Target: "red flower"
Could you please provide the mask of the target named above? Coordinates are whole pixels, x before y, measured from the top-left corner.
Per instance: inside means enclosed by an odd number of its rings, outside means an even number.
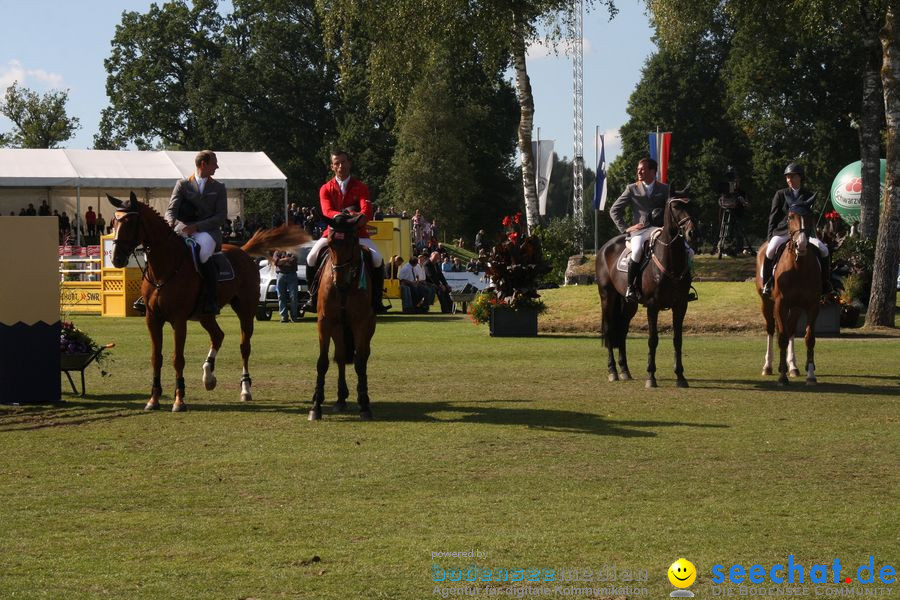
[[[521,220],[521,212],[519,212],[515,215],[514,220],[515,224],[520,224]]]
[[[517,243],[517,240],[519,235],[517,232],[513,232],[507,235],[510,242],[515,243]]]
[[[507,216],[503,218],[502,224],[504,227],[508,227],[512,225],[512,221],[511,217]]]

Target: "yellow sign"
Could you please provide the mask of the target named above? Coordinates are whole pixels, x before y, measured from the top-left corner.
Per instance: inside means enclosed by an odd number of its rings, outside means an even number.
[[[64,312],[91,313],[101,314],[101,282],[65,282],[60,285],[60,309]]]

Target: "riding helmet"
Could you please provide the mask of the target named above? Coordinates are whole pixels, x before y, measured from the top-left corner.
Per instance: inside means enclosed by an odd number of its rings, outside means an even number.
[[[792,174],[796,174],[804,178],[805,174],[802,165],[795,163],[790,163],[786,168],[784,172],[785,176]]]

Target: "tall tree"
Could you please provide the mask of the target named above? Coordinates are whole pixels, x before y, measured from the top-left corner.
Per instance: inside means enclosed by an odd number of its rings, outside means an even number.
[[[877,239],[871,292],[865,324],[894,327],[896,296],[895,279],[900,258],[900,27],[898,9],[892,5],[887,10],[884,28],[881,33],[881,41],[883,49],[883,67],[881,71],[883,83],[887,128],[887,169],[886,178],[887,188],[883,203]]]
[[[491,75],[504,66],[513,66],[519,106],[518,148],[522,158],[522,177],[527,222],[530,228],[539,221],[531,144],[534,104],[525,58],[528,44],[540,38],[543,30],[549,42],[558,42],[562,37],[565,18],[571,7],[571,0],[508,0],[486,3],[463,0],[374,0],[364,3],[353,0],[317,0],[326,21],[326,41],[336,48],[348,42],[347,32],[359,25],[378,41],[368,62],[377,99],[388,100],[401,112],[408,92],[422,76],[423,67],[448,48],[473,47],[482,55],[486,71]],[[615,14],[613,0],[595,0]]]
[[[69,117],[66,112],[66,104],[68,100],[68,91],[51,91],[40,96],[35,92],[27,88],[18,86],[18,82],[14,82],[6,91],[3,99],[0,103],[0,112],[14,124],[13,132],[5,135],[0,134],[0,146],[8,146],[24,148],[54,148],[71,138],[80,126],[78,117]]]

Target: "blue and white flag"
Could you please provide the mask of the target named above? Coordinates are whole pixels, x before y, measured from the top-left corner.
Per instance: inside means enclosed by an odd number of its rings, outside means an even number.
[[[597,168],[593,199],[593,206],[595,210],[605,210],[605,205],[607,198],[607,166],[605,160],[604,135],[599,135],[599,156]]]

